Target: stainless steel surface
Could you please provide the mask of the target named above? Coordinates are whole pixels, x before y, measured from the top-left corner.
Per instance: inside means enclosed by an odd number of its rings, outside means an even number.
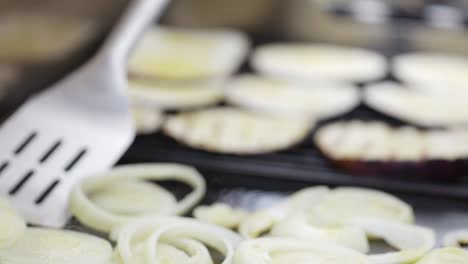
[[[86,64],[55,85],[28,101],[3,124],[0,130],[0,141],[3,145],[0,151],[1,176],[0,181],[0,193],[7,197],[30,223],[54,227],[62,227],[68,219],[68,196],[76,182],[82,178],[94,173],[109,169],[123,154],[132,141],[135,135],[126,95],[127,84],[126,73],[126,61],[130,50],[145,28],[162,12],[168,0],[135,0],[119,21],[99,52]]]

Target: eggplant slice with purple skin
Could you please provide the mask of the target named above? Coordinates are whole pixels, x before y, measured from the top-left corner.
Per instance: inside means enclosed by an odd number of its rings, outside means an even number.
[[[335,165],[353,173],[372,176],[381,175],[404,178],[409,176],[415,179],[424,179],[428,178],[435,179],[452,180],[462,176],[467,167],[466,160],[468,156],[468,129],[430,130],[421,130],[411,127],[393,127],[381,122],[347,121],[349,122],[338,122],[327,125],[319,129],[315,135],[314,140],[317,146],[326,157],[332,160]]]

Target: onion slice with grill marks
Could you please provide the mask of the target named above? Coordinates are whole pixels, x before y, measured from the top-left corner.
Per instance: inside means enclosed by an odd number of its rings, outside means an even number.
[[[313,219],[309,221],[306,214],[302,213],[296,213],[288,217],[274,225],[271,231],[271,235],[282,237],[290,237],[314,241],[318,242],[323,241],[327,241],[331,243],[335,243],[345,247],[350,248],[362,253],[367,253],[369,250],[369,243],[365,232],[359,228],[351,226],[334,226],[320,225],[313,223]]]
[[[279,117],[266,114],[262,114],[228,107],[220,107],[176,114],[168,117],[163,127],[165,133],[178,141],[194,148],[200,149],[213,152],[245,155],[252,154],[259,154],[282,150],[292,146],[302,141],[306,136],[312,126],[312,122],[310,120]]]

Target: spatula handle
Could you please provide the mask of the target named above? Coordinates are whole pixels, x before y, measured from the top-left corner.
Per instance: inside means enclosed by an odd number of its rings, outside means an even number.
[[[167,4],[170,0],[133,0],[130,4],[127,10],[112,31],[102,48],[99,55],[109,56],[111,59],[118,60],[118,63],[124,67],[129,53],[135,43],[146,27],[148,27],[154,19],[160,15]]]

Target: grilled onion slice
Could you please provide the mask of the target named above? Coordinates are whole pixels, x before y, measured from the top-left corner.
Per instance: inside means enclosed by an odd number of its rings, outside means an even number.
[[[263,45],[256,49],[251,61],[254,69],[262,74],[273,77],[278,77],[293,80],[303,80],[307,81],[326,80],[340,80],[354,82],[364,82],[379,79],[386,75],[387,67],[386,59],[381,55],[371,51],[357,48],[327,45],[291,43],[292,44],[279,43]]]
[[[428,53],[410,53],[397,56],[393,59],[393,74],[400,80],[411,85],[412,88],[418,89],[424,92],[437,93],[443,93],[468,94],[468,77],[466,73],[468,72],[468,57],[450,55],[446,54]]]
[[[364,100],[366,104],[376,110],[385,114],[404,121],[418,125],[427,127],[454,126],[468,124],[468,105],[465,96],[461,96],[450,94],[440,94],[435,96],[431,94],[424,93],[412,90],[395,83],[387,82],[367,87],[364,94]]]
[[[313,209],[316,216],[326,223],[332,224],[345,225],[351,220],[357,217],[376,217],[395,221],[403,223],[411,223],[415,220],[412,208],[406,203],[399,199],[389,194],[380,191],[368,189],[352,187],[342,187],[335,189],[328,195]]]
[[[349,263],[358,264],[370,263],[366,256],[356,251],[323,241],[321,242],[306,241],[289,238],[260,238],[243,241],[236,250],[234,260],[234,264],[249,264],[253,263],[258,264],[281,264],[316,263],[339,264]]]
[[[27,264],[31,263],[38,264],[97,264],[107,264],[111,263],[112,255],[112,248],[110,243],[103,239],[93,236],[87,234],[70,231],[48,229],[32,228],[28,228],[16,243],[9,247],[0,250],[0,263],[5,264]]]
[[[372,263],[381,264],[397,264],[412,263],[418,260],[422,257],[435,246],[435,235],[433,231],[427,228],[407,224],[391,220],[387,220],[382,218],[370,217],[354,217],[349,223],[366,231],[369,236],[380,238],[386,241],[391,246],[400,251],[370,255],[369,258]]]
[[[437,249],[432,251],[421,260],[415,264],[468,264],[468,251],[458,248],[453,248],[447,247],[449,248],[445,248]]]
[[[226,89],[226,93],[227,101],[233,104],[253,110],[276,114],[282,114],[294,116],[304,116],[314,118],[328,118],[342,114],[351,110],[359,104],[360,100],[359,94],[357,88],[347,84],[337,83],[323,83],[305,85],[289,81],[278,80],[251,75],[243,75],[233,80]]]
[[[213,152],[236,154],[257,154],[271,152],[287,148],[299,142],[304,139],[311,127],[311,122],[301,119],[289,119],[250,112],[242,110],[226,107],[208,109],[181,113],[169,117],[163,126],[165,133],[171,137],[185,144],[195,148]]]
[[[17,239],[19,239],[26,229],[26,225],[25,221],[15,210],[9,203],[8,201],[0,197],[0,249],[5,248],[12,245]]]
[[[174,164],[137,164],[116,167],[110,172],[83,180],[72,192],[70,202],[70,208],[72,213],[82,224],[102,232],[109,232],[113,226],[122,224],[136,217],[144,215],[175,215],[184,214],[202,198],[206,189],[206,185],[202,176],[192,167]],[[163,191],[158,187],[148,185],[145,180],[165,181],[170,180],[179,181],[188,185],[193,188],[192,192],[175,204],[175,198],[171,197],[167,191]],[[133,182],[128,188],[124,187],[129,181]],[[98,200],[93,202],[93,195]],[[161,203],[152,199],[160,199]]]

